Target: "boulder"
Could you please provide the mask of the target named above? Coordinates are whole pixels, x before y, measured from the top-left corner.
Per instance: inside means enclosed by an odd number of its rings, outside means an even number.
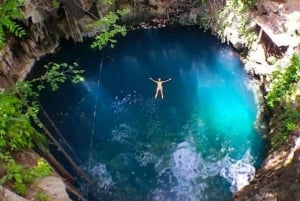
[[[49,197],[51,201],[70,201],[70,199],[67,193],[66,192],[66,187],[61,178],[54,176],[49,176],[47,177],[46,177],[37,182],[37,187],[38,187],[44,191]]]
[[[0,187],[0,200],[3,201],[28,201],[28,200],[24,198],[9,190],[1,186]]]

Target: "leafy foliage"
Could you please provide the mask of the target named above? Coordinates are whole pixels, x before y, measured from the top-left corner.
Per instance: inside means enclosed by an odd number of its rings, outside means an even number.
[[[44,66],[45,70],[46,68],[46,73],[40,77],[32,80],[31,79],[30,84],[41,83],[37,85],[38,92],[48,86],[43,83],[47,83],[50,86],[53,91],[57,91],[59,84],[61,84],[68,80],[75,84],[80,82],[84,80],[82,76],[80,75],[85,71],[76,69],[78,66],[77,62],[72,64],[72,65],[65,63],[63,63],[59,64],[51,62]],[[26,91],[30,96],[32,91],[30,90],[26,90]]]
[[[222,43],[228,42],[230,35],[236,35],[239,39],[246,47],[250,47],[257,38],[257,35],[254,29],[250,29],[249,25],[251,20],[249,15],[247,11],[253,6],[256,1],[254,0],[227,0],[226,5],[213,15],[209,16],[208,15],[209,21],[213,21],[220,26],[219,27],[218,35]],[[233,32],[233,30],[238,30],[238,32]]]
[[[257,1],[258,0],[234,0],[234,5],[240,7],[242,7],[242,9],[246,9],[253,6]]]
[[[200,1],[201,5],[205,5],[207,2],[207,0],[202,0]]]
[[[299,56],[294,55],[291,60],[291,64],[286,68],[282,68],[278,70],[273,72],[272,77],[272,84],[271,89],[268,93],[266,97],[268,106],[272,108],[273,108],[278,105],[282,104],[286,104],[292,94],[294,93],[298,86],[298,83],[300,79],[300,60]]]
[[[54,0],[52,1],[52,5],[54,8],[58,8],[60,4],[59,0]]]
[[[200,28],[204,30],[206,32],[209,28],[209,22],[207,17],[204,13],[200,13],[199,16],[199,22]]]
[[[23,17],[20,8],[23,5],[24,1],[22,0],[2,0],[4,1],[0,1],[0,48],[4,45],[5,37],[5,31],[7,30],[11,33],[13,33],[16,37],[20,38],[24,36],[26,33],[24,29],[18,24],[17,25],[16,20],[20,19]]]
[[[274,149],[284,143],[291,132],[295,131],[300,120],[300,101],[299,97],[300,69],[300,57],[295,55],[291,58],[291,62],[289,66],[285,68],[281,68],[273,73],[272,76],[273,81],[272,82],[271,89],[268,93],[266,97],[267,105],[275,111],[281,111],[274,113],[271,123],[271,127],[273,128],[273,132],[271,138],[271,148]]]
[[[79,66],[75,63],[71,65],[64,63],[60,64],[54,63],[45,64],[46,73],[40,77],[27,81],[18,82],[12,89],[0,93],[0,169],[3,169],[7,174],[0,179],[0,186],[10,181],[11,181],[16,192],[22,195],[26,194],[28,186],[30,186],[35,178],[41,178],[51,174],[51,168],[47,162],[41,159],[37,163],[36,167],[30,168],[25,168],[17,164],[13,158],[11,152],[18,151],[31,148],[35,145],[44,146],[42,142],[46,143],[45,137],[38,132],[32,124],[33,122],[40,126],[43,126],[38,117],[39,107],[37,99],[41,90],[48,86],[53,90],[57,90],[59,85],[69,79],[72,83],[77,83],[83,80],[82,74],[83,70],[75,69]]]
[[[120,18],[120,17],[124,15],[129,11],[125,10],[118,10],[115,12],[110,12],[104,17],[98,20],[91,26],[95,26],[99,28],[100,29],[100,33],[95,37],[95,41],[92,43],[91,47],[93,48],[97,48],[100,50],[106,46],[108,43],[111,47],[115,47],[114,46],[117,41],[113,38],[117,35],[120,34],[123,36],[127,35],[126,34],[126,30],[125,26],[121,25],[118,25],[117,22]]]
[[[113,4],[113,0],[103,0],[103,2],[104,4],[109,5]]]
[[[42,191],[40,191],[36,193],[35,196],[37,200],[42,201],[50,201],[50,199],[48,195],[44,192]]]
[[[33,135],[40,135],[36,131],[31,125],[30,116],[27,112],[23,113],[23,108],[22,101],[12,94],[4,92],[0,93],[0,123],[1,121],[0,128],[0,152],[7,150],[14,151],[18,151],[24,149],[30,148],[34,145],[32,143]]]
[[[49,175],[52,171],[52,170],[50,166],[45,160],[41,159],[37,161],[37,166],[35,168],[35,176],[39,178],[42,178]]]
[[[37,165],[33,167],[23,167],[15,162],[12,158],[10,160],[6,161],[6,166],[5,164],[4,168],[6,171],[6,175],[1,180],[1,185],[5,183],[6,181],[10,181],[13,182],[13,187],[16,192],[21,195],[25,195],[27,192],[29,186],[33,184],[35,178],[42,178],[51,174],[52,170],[50,166],[45,160],[41,158],[37,160]],[[39,165],[42,163],[44,165]]]

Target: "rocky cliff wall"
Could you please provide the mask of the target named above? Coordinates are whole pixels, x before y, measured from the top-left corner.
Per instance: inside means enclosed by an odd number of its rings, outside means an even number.
[[[250,13],[252,19],[258,31],[258,39],[248,51],[245,61],[245,67],[247,71],[253,70],[255,74],[260,76],[265,90],[267,91],[270,80],[270,73],[279,67],[272,62],[274,57],[282,67],[287,66],[293,54],[300,54],[300,1],[296,0],[291,0],[287,1],[281,0],[260,0],[256,10]],[[299,183],[300,173],[299,169],[300,165],[300,132],[299,127],[295,132],[291,133],[286,143],[273,152],[269,152],[267,157],[261,167],[256,173],[254,180],[248,185],[235,194],[234,201],[300,201],[300,181]],[[272,111],[276,113],[278,111]]]
[[[11,37],[8,38],[5,46],[0,53],[0,88],[6,88],[15,83],[16,80],[24,79],[35,62],[43,56],[50,53],[53,53],[58,47],[62,38],[67,39],[72,39],[75,41],[82,41],[84,37],[94,36],[97,30],[90,29],[86,25],[90,23],[100,16],[110,8],[109,6],[104,6],[100,3],[96,4],[96,1],[92,0],[81,1],[77,0],[72,1],[66,0],[61,0],[59,7],[54,7],[52,1],[38,0],[26,0],[24,6],[25,18],[23,22],[28,35],[21,40],[17,40]]]

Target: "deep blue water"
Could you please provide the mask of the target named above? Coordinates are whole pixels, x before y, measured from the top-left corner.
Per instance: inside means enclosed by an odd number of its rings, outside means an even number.
[[[264,156],[264,141],[254,126],[258,107],[252,91],[249,86],[251,82],[243,70],[239,57],[230,47],[223,45],[213,36],[203,33],[195,27],[182,27],[157,30],[143,30],[129,33],[125,38],[121,38],[114,49],[107,48],[101,52],[91,49],[88,42],[79,44],[66,43],[56,55],[45,58],[37,67],[50,60],[71,62],[76,61],[86,70],[84,82],[76,85],[64,84],[58,92],[42,94],[41,102],[49,114],[81,160],[81,166],[96,182],[94,186],[88,188],[89,200],[117,200],[142,201],[146,200],[175,201],[231,201],[232,193],[252,179]],[[148,77],[165,79],[172,78],[170,82],[164,83],[164,99],[154,99],[155,85]]]

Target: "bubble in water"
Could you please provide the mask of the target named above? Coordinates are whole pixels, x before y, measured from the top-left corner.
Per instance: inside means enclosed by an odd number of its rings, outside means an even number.
[[[157,157],[153,154],[149,152],[140,152],[136,157],[137,161],[139,161],[139,163],[141,166],[145,166],[150,163],[154,163],[155,164],[157,160]]]
[[[106,191],[114,184],[110,175],[108,171],[107,170],[106,165],[105,165],[101,163],[97,163],[93,165],[91,165],[91,167],[89,167],[87,165],[82,168],[93,180],[94,182],[92,186],[88,185],[89,184],[83,185],[81,185],[81,190],[82,188],[83,192],[92,192],[96,194],[105,192]]]
[[[123,123],[120,124],[113,129],[111,133],[112,135],[112,136],[111,140],[114,141],[122,143],[125,142],[133,131],[127,124]]]
[[[142,102],[143,102],[143,96],[136,93],[138,92],[134,91],[133,94],[129,93],[127,94],[122,98],[118,97],[120,96],[115,96],[110,106],[112,109],[114,114],[118,114],[122,112],[126,112],[130,109],[129,107],[133,105],[138,104]],[[122,94],[123,92],[121,91],[120,93]]]

